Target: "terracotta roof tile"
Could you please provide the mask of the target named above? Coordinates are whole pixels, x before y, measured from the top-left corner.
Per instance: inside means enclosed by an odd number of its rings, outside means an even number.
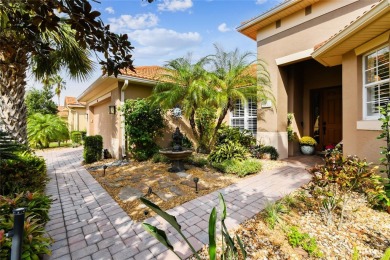
[[[135,67],[135,72],[128,69],[124,70],[121,71],[123,75],[125,75],[135,77],[152,80],[158,80],[159,78],[166,70],[165,68],[158,66],[138,66],[140,67]]]
[[[68,111],[63,109],[65,109],[65,107],[63,106],[57,106],[58,111],[57,115],[61,117],[67,117],[68,115]]]
[[[331,36],[326,40],[314,46],[314,51],[315,51],[320,48],[332,39],[348,28],[350,26],[356,22],[368,12],[369,10],[367,10],[363,12],[362,15],[358,16],[342,29],[338,32]],[[370,10],[372,9],[384,0],[381,0],[371,6],[370,9]]]
[[[65,96],[65,106],[84,106],[87,104],[84,102],[78,102],[76,98],[77,97],[71,97],[67,96],[66,98]]]

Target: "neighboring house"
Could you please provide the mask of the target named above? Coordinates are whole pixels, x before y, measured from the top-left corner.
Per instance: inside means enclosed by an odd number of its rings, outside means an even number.
[[[87,119],[86,106],[84,102],[78,102],[76,98],[77,97],[65,97],[64,106],[59,106],[57,107],[59,112],[56,114],[62,119],[68,123],[68,127],[69,131],[86,131],[87,125]]]
[[[318,142],[317,150],[322,150],[327,144],[336,144],[343,140],[344,154],[354,154],[378,164],[380,146],[384,145],[383,140],[377,140],[380,128],[378,106],[383,105],[390,98],[389,71],[390,0],[375,1],[369,0],[325,0],[287,0],[274,8],[242,24],[236,30],[257,42],[258,58],[264,59],[268,64],[273,90],[276,100],[276,110],[263,109],[259,111],[265,123],[258,120],[257,129],[257,138],[264,143],[271,144],[277,148],[282,158],[296,154],[299,144],[287,141],[287,113],[294,113],[295,119],[294,127],[299,136],[306,135],[315,137]]]
[[[116,158],[120,158],[126,155],[126,142],[124,132],[124,120],[118,109],[128,99],[146,98],[151,95],[153,87],[157,84],[157,80],[164,68],[157,66],[144,66],[136,68],[137,73],[129,70],[123,72],[117,78],[101,76],[78,97],[79,102],[85,102],[88,120],[87,127],[87,135],[101,135],[103,138],[103,148],[108,149],[112,156]],[[167,135],[172,134],[167,132],[159,144],[163,146],[168,144],[170,140]],[[182,131],[188,132],[188,128],[185,124],[181,124]]]

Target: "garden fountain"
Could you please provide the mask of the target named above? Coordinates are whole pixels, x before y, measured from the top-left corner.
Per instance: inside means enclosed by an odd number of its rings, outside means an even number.
[[[183,135],[180,131],[179,127],[176,127],[176,129],[172,136],[173,138],[173,143],[172,148],[163,149],[159,151],[159,153],[165,156],[172,161],[172,167],[168,170],[171,172],[183,172],[185,171],[184,164],[183,160],[187,158],[192,154],[193,150],[191,149],[183,148],[182,145],[183,139]]]

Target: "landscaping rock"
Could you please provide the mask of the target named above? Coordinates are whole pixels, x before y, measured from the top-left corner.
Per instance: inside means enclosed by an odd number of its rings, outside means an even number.
[[[179,187],[175,186],[171,186],[169,189],[170,191],[179,196],[181,196],[185,195],[184,191],[182,191]]]
[[[160,188],[165,189],[163,188],[167,188],[173,186],[173,183],[162,180],[159,180],[158,183]]]
[[[192,188],[195,188],[195,184],[193,180],[185,180],[180,183],[181,184],[188,186]],[[205,183],[199,182],[198,185],[198,190],[206,190],[210,188],[205,184]]]
[[[176,173],[175,173],[178,177],[183,178],[189,178],[189,176],[193,176],[192,175],[185,172],[178,172]]]
[[[143,196],[143,193],[139,190],[135,188],[129,186],[125,186],[127,187],[122,188],[119,193],[118,196],[121,201],[126,202],[130,202],[135,200]]]

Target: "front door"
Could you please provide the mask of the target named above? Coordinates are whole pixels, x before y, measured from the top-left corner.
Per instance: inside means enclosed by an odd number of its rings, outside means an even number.
[[[333,87],[331,88],[326,88],[312,91],[311,99],[312,105],[311,133],[314,137],[318,143],[317,150],[321,151],[325,149],[326,146],[331,145],[335,145],[342,141],[342,91],[341,87]]]

